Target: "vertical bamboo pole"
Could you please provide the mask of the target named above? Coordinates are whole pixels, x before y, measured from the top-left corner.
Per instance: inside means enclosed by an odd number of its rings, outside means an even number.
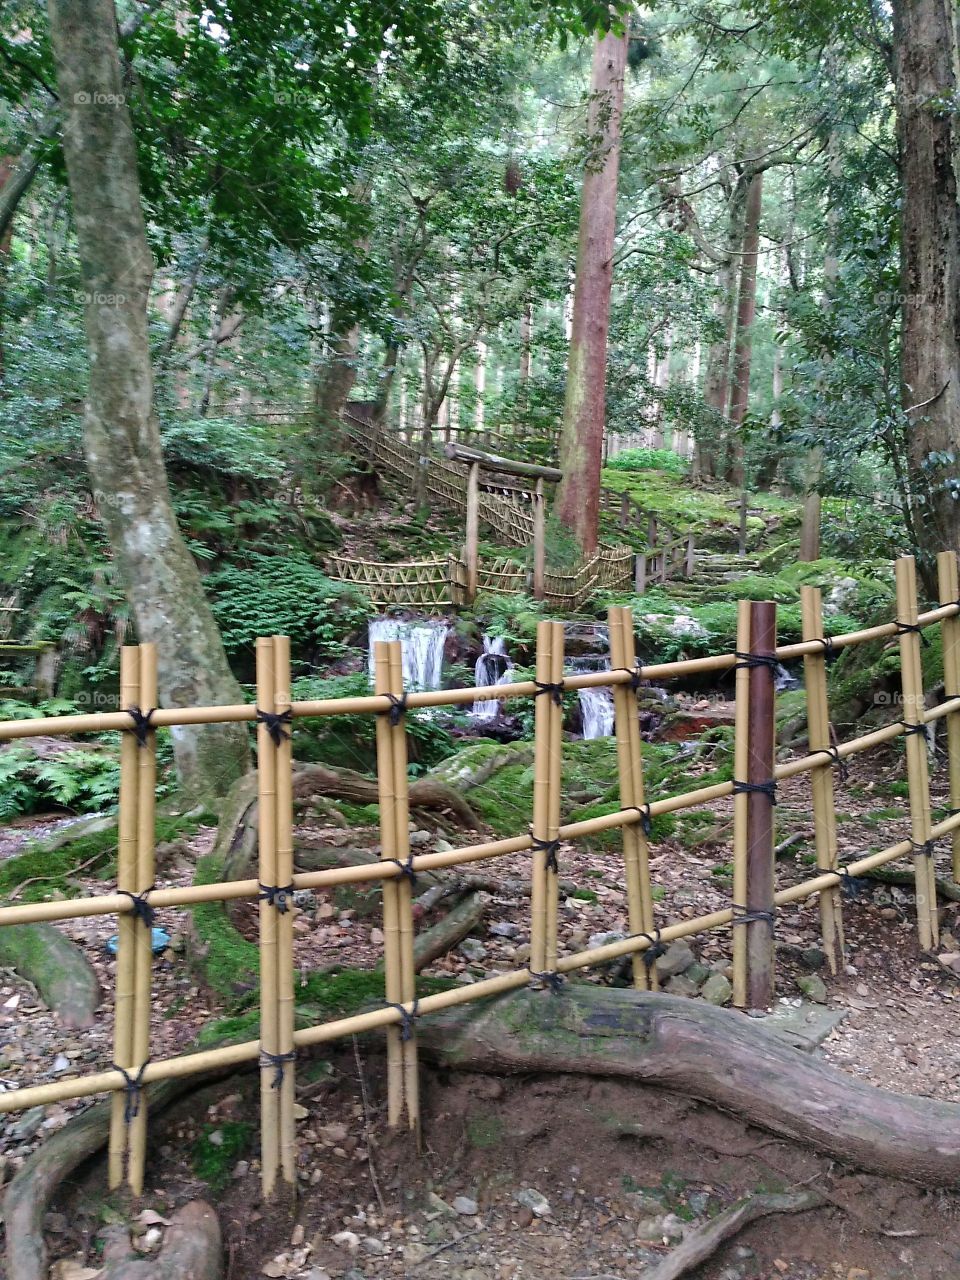
[[[535,697],[534,726],[534,762],[532,835],[536,840],[549,840],[551,721],[551,695],[546,692]],[[533,973],[546,972],[547,902],[547,854],[540,849],[532,852],[531,917],[531,945],[530,966]],[[552,671],[551,648],[553,636],[552,622],[542,619],[537,625],[536,681],[542,685],[550,684]]]
[[[381,840],[381,860],[391,861],[397,858],[395,779],[393,759],[393,741],[389,716],[382,714],[376,717],[377,766]],[[396,1005],[402,1002],[402,981],[397,878],[382,881],[385,982],[386,1001]],[[388,1123],[391,1128],[398,1127],[402,1118],[404,1103],[404,1066],[400,1026],[392,1025],[386,1028],[388,1103]],[[388,641],[378,641],[375,645],[374,689],[378,695],[390,693],[390,657]]]
[[[748,795],[744,793],[734,794],[733,875],[733,902],[744,906],[747,896],[747,839]],[[748,726],[750,683],[748,670],[744,667],[736,670],[735,683],[736,708],[735,716],[734,779],[745,780],[748,766],[749,746]],[[733,1004],[741,1009],[747,1006],[747,960],[746,935],[743,927],[734,925],[732,929],[733,981]],[[738,603],[737,652],[747,652],[750,644],[750,602],[741,599]]]
[[[408,760],[405,718],[401,715],[391,727],[396,837],[396,857],[403,864],[410,858]],[[416,1000],[416,974],[414,950],[414,927],[412,905],[412,881],[405,875],[397,881],[401,992],[402,1004],[413,1006]],[[416,1135],[419,1144],[420,1125],[418,1059],[415,1028],[411,1028],[407,1038],[401,1042],[404,1080],[404,1096],[409,1127]],[[388,644],[390,691],[399,699],[403,694],[402,650],[399,640]]]
[[[476,597],[478,585],[479,535],[479,463],[471,463],[468,470],[466,500],[466,528],[465,539],[468,583],[467,584],[468,602],[472,604]]]
[[[636,698],[628,684],[614,685],[615,732],[622,808],[641,808],[644,802],[642,763]],[[647,838],[640,825],[635,822],[622,828],[630,934],[652,933],[654,929],[652,896],[650,892]],[[608,610],[611,662],[613,670],[635,668],[635,651],[632,614],[628,608],[613,606]],[[635,988],[643,990],[656,985],[655,968],[648,969],[641,955],[633,956],[633,980]]]
[[[911,555],[899,558],[895,566],[898,622],[906,629],[900,631],[901,676],[903,701],[902,719],[908,730],[906,745],[909,795],[916,889],[918,934],[922,950],[930,950],[937,944],[939,936],[934,860],[930,843],[931,815],[926,735],[910,730],[923,721],[924,702],[920,635],[913,628],[917,626],[918,610],[915,560]]]
[[[118,944],[116,966],[113,1061],[129,1071],[133,1064],[133,1029],[135,994],[135,952],[137,919],[130,911],[118,915]],[[138,744],[133,732],[122,732],[120,747],[120,780],[118,834],[118,890],[136,893],[137,864]],[[108,1175],[110,1189],[117,1189],[123,1180],[128,1134],[125,1118],[127,1099],[125,1093],[117,1091],[111,1097],[111,1118],[108,1148]],[[139,687],[140,651],[137,646],[123,646],[120,657],[120,707],[124,709],[141,704]]]
[[[533,506],[534,528],[533,589],[534,599],[543,600],[545,593],[545,566],[546,562],[545,541],[545,506],[543,477],[538,477],[536,481]]]
[[[148,732],[142,745],[137,745],[137,894],[143,894],[154,886],[155,876],[156,740],[155,732]],[[150,1025],[152,1002],[152,929],[145,921],[135,919],[135,992],[133,1038],[133,1063],[138,1072],[149,1058]],[[147,1130],[147,1105],[145,1097],[138,1096],[136,1114],[131,1120],[128,1139],[129,1150],[128,1181],[134,1196],[142,1195],[146,1154]],[[145,714],[157,706],[157,669],[155,644],[140,645],[140,708]]]
[[[279,1151],[281,1172],[285,1182],[295,1187],[296,1177],[295,1069],[294,1032],[295,1026],[293,902],[291,894],[286,912],[277,912],[277,1005],[278,1053],[288,1059],[284,1065],[279,1093]],[[294,870],[293,847],[293,797],[292,742],[290,731],[286,731],[275,749],[276,767],[276,863],[277,885],[285,887],[292,885]],[[273,636],[274,708],[279,715],[289,710],[291,699],[290,642],[288,636]]]
[[[747,935],[747,1001],[752,1009],[766,1009],[773,1001],[775,985],[775,958],[772,922],[775,905],[774,807],[772,798],[760,792],[748,794],[747,837],[748,841],[746,906],[749,914],[759,913],[765,917],[751,920],[743,926]],[[775,695],[773,670],[769,662],[763,662],[748,671],[750,683],[748,724],[749,752],[747,781],[753,786],[773,781],[775,765]],[[776,648],[776,606],[774,602],[750,602],[751,638],[750,653],[764,659],[773,659]]]
[[[549,759],[547,819],[547,840],[554,841],[558,839],[561,811],[562,745],[563,711],[562,700],[544,696],[550,715],[549,740],[550,744]],[[547,973],[556,973],[558,940],[559,871],[554,859],[553,864],[546,867],[546,885],[547,891],[545,963]],[[562,685],[564,656],[564,631],[562,622],[554,622],[552,626],[551,645],[551,684]]]
[[[833,768],[833,761],[825,754],[822,766],[812,771],[811,780],[817,866],[820,871],[836,870],[838,849]],[[804,655],[804,682],[806,694],[809,752],[827,752],[831,745],[825,650]],[[842,917],[842,900],[839,887],[821,891],[818,897],[823,947],[832,974],[839,973],[844,958],[844,939]],[[819,588],[803,586],[801,592],[802,633],[804,641],[824,639],[821,592]]]
[[[260,1069],[261,1127],[261,1179],[263,1196],[270,1197],[275,1189],[280,1147],[279,1124],[279,1092],[275,1087],[277,1067],[266,1055],[276,1057],[279,1051],[279,1030],[277,998],[278,932],[278,910],[265,897],[264,888],[279,885],[276,850],[276,750],[267,725],[260,721],[257,732],[258,812],[260,897],[259,906],[260,980],[260,1045],[262,1055]],[[266,713],[275,712],[274,649],[272,638],[260,637],[256,643],[257,709]]]
[[[944,619],[941,625],[945,692],[947,699],[960,696],[960,615]],[[960,811],[960,712],[950,712],[946,718],[946,725],[950,797],[949,806],[951,811]],[[943,551],[938,556],[939,603],[943,605],[956,603],[960,597],[957,556],[956,551]],[[960,829],[955,828],[952,834],[952,875],[955,883],[960,883]]]

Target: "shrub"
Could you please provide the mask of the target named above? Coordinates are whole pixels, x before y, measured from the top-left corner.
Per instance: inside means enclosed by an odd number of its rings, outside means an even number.
[[[607,461],[605,465],[610,469],[624,471],[656,470],[669,472],[679,476],[687,475],[689,468],[689,461],[669,449],[640,447],[625,450]]]

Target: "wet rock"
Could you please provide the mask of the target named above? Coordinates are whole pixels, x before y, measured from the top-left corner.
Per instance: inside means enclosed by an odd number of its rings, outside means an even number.
[[[705,982],[709,979],[711,972],[710,968],[695,960],[694,964],[684,971],[684,977],[696,984],[698,988],[703,986]]]
[[[664,990],[669,994],[688,997],[692,997],[696,995],[698,991],[698,987],[696,983],[690,980],[685,973],[670,977],[664,985]]]
[[[732,996],[732,985],[724,974],[715,972],[706,981],[700,991],[701,997],[710,1003],[718,1006],[722,1006],[728,1003]]]
[[[827,1004],[827,992],[823,980],[815,974],[800,975],[796,980],[797,986],[805,996],[817,1003],[822,1004]]]
[[[685,941],[679,941],[670,945],[665,953],[655,961],[657,976],[663,981],[681,973],[695,963],[696,958],[690,946]]]

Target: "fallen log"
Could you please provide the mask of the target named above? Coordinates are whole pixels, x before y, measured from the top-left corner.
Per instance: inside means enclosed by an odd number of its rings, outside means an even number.
[[[80,1029],[92,1026],[103,996],[96,973],[81,949],[51,923],[35,923],[7,926],[0,930],[0,965],[12,968],[35,986],[45,1003],[56,1014],[63,1028]]]
[[[782,1194],[762,1194],[751,1196],[722,1212],[702,1227],[685,1232],[682,1243],[652,1268],[644,1272],[644,1280],[675,1280],[697,1267],[714,1254],[721,1244],[735,1235],[746,1226],[760,1218],[771,1215],[802,1212],[816,1208],[824,1203],[824,1197],[814,1190],[808,1189]]]
[[[894,1093],[861,1082],[824,1061],[793,1048],[756,1021],[698,1000],[567,982],[558,994],[529,990],[432,1014],[417,1027],[422,1052],[443,1065],[485,1072],[566,1072],[631,1078],[667,1088],[711,1104],[752,1125],[803,1143],[838,1160],[871,1172],[940,1187],[960,1183],[960,1105]]]
[[[488,898],[483,893],[473,893],[454,906],[443,918],[429,928],[418,933],[414,945],[414,964],[416,972],[420,972],[429,964],[451,950],[482,922],[484,911]]]

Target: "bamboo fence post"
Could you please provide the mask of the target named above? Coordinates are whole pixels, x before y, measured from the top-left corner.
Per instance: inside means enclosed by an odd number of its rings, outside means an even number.
[[[467,565],[467,600],[472,604],[476,597],[478,584],[479,536],[479,464],[474,462],[469,465],[466,492],[466,510],[465,557]]]
[[[830,754],[832,748],[826,671],[827,659],[826,645],[821,645],[823,652],[805,654],[803,658],[808,727],[808,742],[810,753],[822,752],[825,756],[822,766],[811,771],[811,781],[817,867],[822,871],[836,871],[838,850],[833,769],[836,760]],[[838,887],[819,893],[819,909],[823,947],[831,972],[837,975],[844,961],[844,942],[841,895]],[[823,624],[821,591],[818,587],[801,586],[802,635],[804,640],[825,640]]]
[[[735,716],[734,779],[744,779],[747,773],[749,753],[749,732],[748,725],[750,689],[749,670],[744,666],[738,666],[735,677]],[[748,794],[736,792],[734,800],[733,865],[733,904],[745,904],[747,899],[747,846]],[[743,928],[734,926],[732,930],[733,993],[732,1002],[739,1009],[747,1006],[747,963],[746,934]],[[749,649],[751,632],[750,602],[742,599],[738,604],[737,633],[737,652],[745,652]]]
[[[137,746],[137,865],[135,893],[143,898],[155,885],[156,737],[155,732],[148,729]],[[134,1068],[138,1073],[149,1059],[153,955],[152,948],[152,913],[148,910],[141,916],[134,915],[135,955],[135,993],[132,1047]],[[139,1196],[143,1190],[147,1137],[147,1101],[139,1090],[130,1096],[132,1115],[129,1127],[128,1183],[134,1195]],[[139,706],[143,715],[152,712],[157,705],[157,669],[155,644],[140,644],[140,669]]]
[[[551,649],[554,625],[548,620],[540,620],[537,625],[535,678],[538,688],[534,698],[534,761],[532,838],[545,844],[549,841],[550,789],[551,712],[552,695],[549,690],[552,670]],[[530,966],[532,974],[546,972],[547,903],[547,851],[535,848],[532,854],[531,887],[531,945]]]
[[[276,1087],[279,1049],[279,1027],[277,997],[278,943],[278,910],[271,891],[278,888],[276,837],[277,833],[276,806],[277,769],[276,750],[266,718],[275,714],[274,648],[272,638],[260,637],[256,643],[257,710],[264,716],[258,722],[257,741],[259,879],[260,1014],[261,1183],[264,1197],[270,1197],[275,1190],[280,1148],[279,1122],[280,1118],[279,1091]]]
[[[536,481],[533,502],[534,531],[533,544],[534,549],[533,564],[533,594],[535,599],[543,600],[545,591],[545,566],[546,562],[545,543],[545,506],[543,477],[538,477]]]
[[[410,839],[408,761],[405,715],[400,714],[391,725],[396,841],[395,856],[402,865],[407,866],[411,855]],[[396,879],[400,961],[400,995],[402,1004],[409,1005],[415,1014],[417,1004],[412,901],[413,877],[405,874]],[[401,1029],[401,1042],[404,1083],[404,1096],[409,1130],[414,1132],[419,1147],[420,1127],[418,1057],[415,1023],[407,1021],[405,1037]],[[399,701],[403,698],[402,648],[398,640],[388,644],[390,690]]]
[[[774,795],[755,790],[748,793],[746,922],[743,926],[747,937],[747,1001],[752,1009],[765,1009],[772,1003],[775,987],[774,914],[775,904]],[[750,656],[762,660],[748,670],[750,683],[748,725],[749,755],[747,782],[752,787],[775,787],[775,692],[772,664],[776,647],[776,603],[752,601],[750,605],[751,621]]]
[[[644,808],[644,793],[639,726],[636,696],[631,686],[619,683],[613,687],[615,723],[621,802],[624,808]],[[654,936],[653,903],[650,889],[647,838],[642,823],[631,823],[622,828],[630,934],[648,933]],[[635,648],[632,614],[628,608],[613,606],[607,611],[612,669],[635,670]],[[639,952],[632,960],[634,987],[642,990],[657,988],[656,968],[646,965]]]
[[[390,713],[380,713],[376,718],[377,767],[381,841],[381,861],[389,862],[397,860],[395,781]],[[385,982],[386,1003],[395,1005],[402,1003],[402,981],[399,918],[398,878],[382,881]],[[404,1065],[400,1027],[394,1024],[386,1028],[388,1104],[388,1125],[396,1129],[401,1121],[404,1105]],[[390,655],[388,641],[377,641],[374,650],[374,687],[377,694],[390,694]]]
[[[954,615],[941,621],[945,695],[947,699],[960,697],[960,615]],[[947,714],[946,718],[949,782],[949,815],[960,811],[960,712],[954,711]],[[957,552],[945,551],[938,554],[938,571],[939,601],[942,606],[960,602],[960,577],[958,573]],[[952,848],[952,875],[955,883],[960,883],[960,832],[955,828],[951,834]]]
[[[903,709],[902,723],[906,726],[906,746],[911,828],[916,888],[918,936],[922,950],[930,950],[937,945],[939,934],[933,844],[931,838],[931,814],[926,733],[924,726],[924,701],[920,633],[918,629],[918,609],[915,558],[904,555],[895,564],[897,612],[901,666]]]
[[[128,1071],[133,1067],[133,1028],[136,985],[135,978],[136,917],[131,912],[120,912],[118,916],[118,939],[115,986],[113,1062]],[[121,732],[117,886],[121,892],[136,893],[137,867],[138,744],[133,732]],[[128,1143],[127,1098],[123,1092],[115,1092],[111,1099],[111,1118],[108,1148],[108,1178],[110,1190],[116,1189],[123,1181]],[[120,658],[120,707],[140,706],[140,650],[138,646],[122,646]]]
[[[561,813],[563,705],[562,696],[545,698],[549,711],[549,773],[548,777],[547,838],[556,850]],[[547,888],[545,964],[546,973],[556,973],[558,944],[559,868],[555,852],[553,858],[547,858],[546,876]],[[550,683],[562,688],[564,655],[564,630],[562,622],[554,622],[552,626]]]
[[[286,910],[280,910],[278,898],[277,939],[277,1003],[278,1053],[282,1060],[279,1094],[279,1151],[281,1172],[285,1182],[295,1188],[297,1158],[295,1108],[295,1061],[294,1038],[295,1022],[293,900],[293,769],[291,732],[278,723],[278,740],[275,748],[276,790],[276,873]],[[273,640],[274,710],[280,717],[289,711],[291,700],[290,642],[288,636],[274,635]]]

